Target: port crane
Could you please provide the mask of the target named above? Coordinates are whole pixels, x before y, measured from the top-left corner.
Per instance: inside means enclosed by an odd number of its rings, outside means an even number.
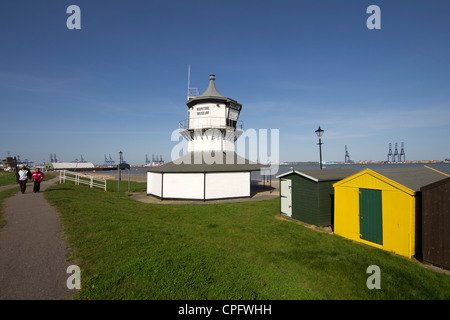
[[[112,158],[110,154],[109,155],[109,160],[106,155],[105,153],[104,158],[105,156],[105,161],[104,165],[107,166],[113,166],[115,165],[115,161]]]
[[[56,162],[58,162],[55,152],[53,155],[50,153],[50,161],[51,163]]]
[[[349,153],[347,147],[347,145],[345,145],[345,163],[349,163],[351,162]]]

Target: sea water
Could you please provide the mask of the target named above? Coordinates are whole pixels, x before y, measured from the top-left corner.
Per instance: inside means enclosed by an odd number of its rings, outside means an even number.
[[[370,169],[400,168],[420,167],[425,165],[429,167],[450,175],[450,163],[383,163],[381,164],[327,164],[323,165],[323,170],[346,168],[350,168],[359,171],[369,168]],[[276,179],[276,176],[292,170],[296,170],[300,171],[307,170],[316,170],[320,169],[319,164],[305,164],[303,165],[282,165],[278,166],[278,170],[272,174],[272,179]],[[149,167],[131,167],[129,173],[128,170],[123,170],[121,174],[140,175],[145,175],[149,169]],[[262,177],[258,170],[257,171],[252,172],[252,179],[261,181]],[[112,170],[110,171],[103,171],[104,174],[113,175],[117,175],[117,170]],[[98,171],[98,173],[102,173],[102,171]]]

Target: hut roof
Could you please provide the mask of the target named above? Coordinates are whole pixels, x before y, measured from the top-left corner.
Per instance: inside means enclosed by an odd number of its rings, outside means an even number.
[[[438,187],[446,184],[450,184],[450,177],[445,178],[438,181],[421,187],[421,191],[430,189]]]
[[[315,170],[300,170],[302,171],[293,170],[277,176],[277,178],[283,177],[294,173],[316,182],[327,181],[337,181],[343,179],[352,175],[356,173],[357,171],[353,169],[347,168],[342,169],[337,169]]]
[[[399,168],[379,169],[369,169],[410,189],[415,192],[420,191],[420,188],[443,179],[450,176],[439,171],[426,166],[422,167]]]

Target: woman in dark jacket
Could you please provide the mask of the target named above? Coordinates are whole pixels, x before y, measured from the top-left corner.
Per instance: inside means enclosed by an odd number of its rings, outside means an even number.
[[[26,169],[25,165],[22,165],[20,170],[16,173],[17,180],[20,185],[21,190],[22,194],[25,193],[26,188],[26,184],[29,178],[30,180],[32,176],[32,175],[29,169]]]

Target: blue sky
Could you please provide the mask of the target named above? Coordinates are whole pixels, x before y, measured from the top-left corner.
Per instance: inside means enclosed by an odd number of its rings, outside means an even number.
[[[167,160],[178,141],[171,141],[171,134],[186,117],[187,71],[191,65],[191,86],[206,91],[209,73],[216,74],[216,85],[221,93],[244,104],[240,117],[246,129],[280,129],[280,161],[318,161],[317,139],[314,132],[319,125],[324,129],[323,161],[343,161],[346,144],[352,160],[385,160],[389,143],[404,142],[407,160],[450,158],[450,2],[445,0],[395,1],[365,0],[229,1],[80,1],[3,1],[0,5],[0,158],[4,158],[7,152],[37,162],[49,161],[49,153],[56,153],[59,160],[71,161],[82,156],[87,160],[101,165],[106,154],[117,160],[119,150],[123,151],[125,160],[132,164],[145,164],[145,155],[160,154]],[[68,30],[66,8],[74,3],[81,8],[81,30]],[[366,8],[373,3],[381,8],[381,30],[368,30]]]

